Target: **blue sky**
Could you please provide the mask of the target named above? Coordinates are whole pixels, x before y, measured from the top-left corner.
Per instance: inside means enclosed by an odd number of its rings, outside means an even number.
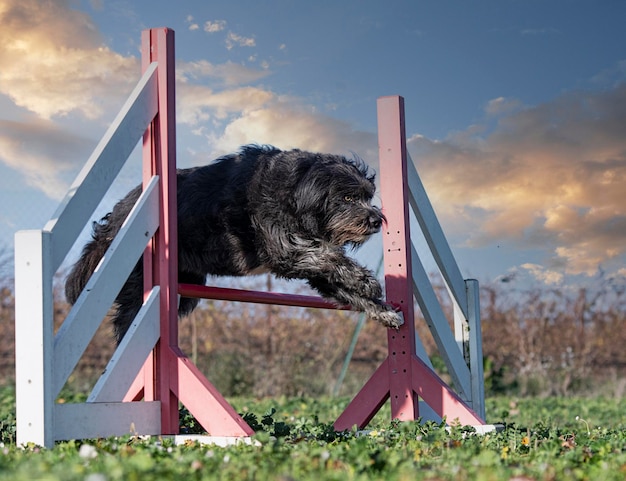
[[[376,97],[397,94],[405,96],[409,149],[465,276],[489,282],[501,278],[539,281],[555,287],[594,284],[600,271],[622,284],[626,277],[626,33],[626,3],[618,0],[376,1],[124,1],[0,0],[0,206],[0,248],[11,253],[16,229],[41,228],[139,77],[139,37],[144,28],[167,26],[176,31],[178,151],[179,166],[201,165],[248,142],[271,143],[280,147],[343,153],[355,152],[377,168]],[[139,180],[131,165],[110,193],[111,203]],[[358,257],[375,267],[379,246],[374,240]]]

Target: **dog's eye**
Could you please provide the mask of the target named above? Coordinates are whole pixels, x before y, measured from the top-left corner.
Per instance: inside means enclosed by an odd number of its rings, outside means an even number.
[[[349,195],[345,195],[344,197],[344,201],[349,202],[354,202],[354,200],[355,200],[353,196]]]

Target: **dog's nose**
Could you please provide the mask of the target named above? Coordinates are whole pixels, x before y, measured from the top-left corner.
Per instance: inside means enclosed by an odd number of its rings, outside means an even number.
[[[374,229],[379,230],[382,225],[382,218],[377,214],[371,214],[369,220],[370,226]]]

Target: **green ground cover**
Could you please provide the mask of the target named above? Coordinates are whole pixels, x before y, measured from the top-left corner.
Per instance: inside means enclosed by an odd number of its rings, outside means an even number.
[[[346,432],[334,433],[332,423],[349,399],[330,399],[286,398],[259,400],[237,398],[230,400],[255,429],[257,445],[243,444],[226,448],[192,443],[176,447],[171,441],[133,437],[72,441],[57,444],[53,450],[32,446],[21,448],[15,446],[14,394],[10,388],[0,390],[0,481],[63,480],[111,481],[116,480],[304,480],[512,480],[626,480],[626,401],[606,398],[568,398],[518,399],[501,397],[488,399],[488,422],[504,424],[503,431],[481,435],[472,434],[471,429],[457,428],[447,429],[436,423],[391,423],[385,410],[373,420],[367,433]],[[199,431],[192,417],[183,414],[182,429],[192,432]]]

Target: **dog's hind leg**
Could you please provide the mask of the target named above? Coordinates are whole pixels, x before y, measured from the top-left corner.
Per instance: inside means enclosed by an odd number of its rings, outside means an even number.
[[[178,311],[179,317],[183,317],[191,313],[199,303],[199,299],[191,298],[181,297],[179,301]],[[195,273],[183,272],[179,272],[179,283],[186,283],[191,284],[204,285],[206,280],[206,276],[201,274]]]
[[[115,312],[112,319],[116,341],[118,345],[130,326],[141,307],[143,303],[143,262],[141,259],[135,266],[129,277],[116,298],[115,303]]]
[[[143,265],[141,259],[133,270],[131,274],[118,295],[116,299],[116,310],[112,318],[115,336],[118,345],[134,320],[143,303]],[[181,317],[191,313],[198,303],[199,299],[181,297],[178,308],[178,315]],[[179,275],[179,281],[183,283],[200,284],[204,284],[205,280],[205,276],[200,274],[193,274],[182,272]]]

